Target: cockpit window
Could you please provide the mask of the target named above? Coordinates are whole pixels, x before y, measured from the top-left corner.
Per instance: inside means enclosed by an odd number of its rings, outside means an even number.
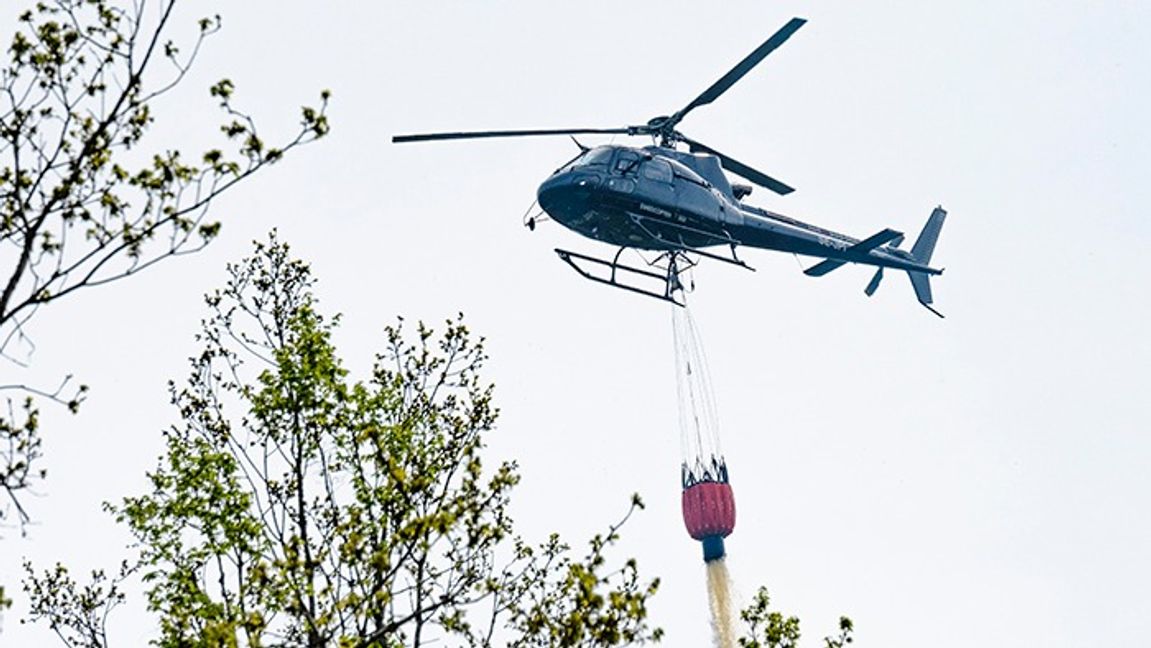
[[[657,158],[647,161],[643,166],[643,174],[646,178],[663,182],[672,182],[672,171],[670,165],[665,161]]]
[[[585,154],[579,161],[583,165],[605,165],[609,163],[613,150],[609,147],[598,147]]]
[[[626,174],[635,170],[639,163],[640,157],[637,153],[625,150],[620,153],[617,158],[614,167],[617,173]]]
[[[597,147],[597,148],[586,150],[578,156],[559,169],[558,168],[557,173],[570,171],[577,168],[593,165],[598,165],[600,166],[608,164],[612,151],[610,147]]]

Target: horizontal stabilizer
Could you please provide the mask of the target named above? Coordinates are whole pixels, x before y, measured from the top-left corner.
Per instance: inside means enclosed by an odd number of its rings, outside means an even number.
[[[827,259],[805,270],[805,274],[809,276],[822,276],[846,264],[847,261],[832,259]]]
[[[846,250],[847,254],[851,254],[867,252],[896,239],[903,240],[903,233],[888,228],[852,246]]]
[[[853,260],[851,257],[857,257],[865,255],[872,250],[896,239],[902,239],[903,234],[891,229],[886,229],[843,250],[843,255],[850,258],[845,260],[835,259],[827,259],[804,271],[809,276],[823,276]]]

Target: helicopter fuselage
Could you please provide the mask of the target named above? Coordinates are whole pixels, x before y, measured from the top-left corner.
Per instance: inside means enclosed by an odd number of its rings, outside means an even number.
[[[581,235],[616,246],[658,251],[698,249],[726,245],[741,245],[935,274],[939,272],[917,262],[908,252],[891,246],[881,246],[861,256],[850,251],[860,240],[743,203],[736,195],[751,191],[746,187],[733,187],[723,173],[719,161],[714,156],[693,154],[658,146],[639,148],[614,145],[591,148],[544,180],[537,193],[540,206],[551,218]]]

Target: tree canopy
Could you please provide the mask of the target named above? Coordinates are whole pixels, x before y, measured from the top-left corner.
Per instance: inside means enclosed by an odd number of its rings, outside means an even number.
[[[164,260],[197,252],[216,237],[222,224],[210,217],[210,207],[221,194],[281,158],[290,150],[328,133],[325,111],[329,93],[322,91],[318,107],[303,107],[298,130],[269,143],[252,118],[237,106],[233,81],[223,77],[207,90],[220,108],[220,142],[193,153],[164,147],[151,134],[165,101],[183,84],[206,40],[221,28],[219,16],[199,18],[189,42],[176,42],[177,0],[43,0],[21,13],[0,72],[0,268],[0,357],[10,366],[27,364],[34,347],[28,325],[42,307],[81,290],[119,281]],[[0,380],[7,407],[0,411],[0,482],[21,524],[29,518],[17,495],[44,475],[37,462],[41,455],[38,399],[56,401],[75,412],[87,390],[67,379],[50,388]],[[197,141],[212,141],[206,132]]]
[[[497,419],[490,386],[481,380],[485,349],[460,319],[451,320],[439,334],[424,325],[387,327],[371,376],[352,382],[330,339],[339,318],[323,316],[313,295],[309,267],[289,256],[287,246],[273,238],[242,263],[230,266],[228,286],[207,298],[210,313],[199,336],[202,346],[183,385],[170,387],[181,420],[165,433],[167,452],[149,476],[153,490],[110,507],[136,538],[139,553],[112,577],[98,574],[92,584],[80,587],[62,566],[26,580],[34,620],[43,620],[72,646],[107,646],[106,613],[122,600],[121,580],[140,577],[159,628],[158,645],[418,646],[448,639],[453,646],[628,645],[658,638],[662,631],[648,626],[647,603],[659,581],[642,579],[634,559],[609,565],[608,550],[618,537],[616,525],[594,537],[580,555],[556,535],[535,545],[515,535],[507,504],[518,478],[514,461],[486,468],[482,441]]]

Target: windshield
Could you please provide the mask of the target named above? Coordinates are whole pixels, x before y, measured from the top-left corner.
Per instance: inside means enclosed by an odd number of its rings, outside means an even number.
[[[613,151],[611,147],[604,147],[593,148],[576,161],[581,165],[591,166],[592,165],[607,165],[610,160]]]
[[[556,173],[570,171],[577,168],[592,166],[606,166],[610,161],[613,151],[612,147],[605,146],[592,149],[586,151],[558,170]]]

